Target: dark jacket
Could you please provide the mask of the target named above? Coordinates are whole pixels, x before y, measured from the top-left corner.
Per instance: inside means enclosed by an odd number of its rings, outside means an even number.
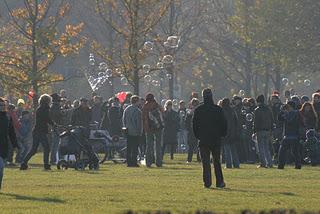
[[[213,101],[205,101],[205,102],[195,109],[193,120],[193,130],[196,138],[200,140],[199,146],[205,145],[220,144],[221,138],[226,136],[227,132],[227,122],[221,107],[217,106],[218,105],[213,104]]]
[[[180,119],[178,114],[176,111],[172,110],[170,111],[166,111],[163,113],[164,125],[163,136],[163,140],[164,144],[176,144],[178,143],[177,138],[177,134],[179,130],[179,123]]]
[[[9,143],[10,141],[12,143],[13,147],[17,147],[17,140],[15,131],[11,117],[5,112],[0,112],[0,157],[4,159],[5,159],[8,157],[8,153]]]
[[[59,125],[65,124],[64,123],[64,116],[59,102],[53,102],[51,107],[50,110],[50,116],[55,123]]]
[[[50,113],[50,107],[47,105],[42,105],[37,108],[35,116],[35,126],[33,130],[34,133],[37,133],[48,134],[49,129],[49,125],[54,125],[54,123],[51,118]]]
[[[154,110],[159,109],[160,112],[162,112],[162,107],[155,101],[150,101],[152,102],[148,102],[145,104],[144,105],[142,109],[143,121],[143,126],[145,133],[155,133],[161,130],[162,128],[162,127],[157,129],[151,128],[149,124],[149,113]],[[161,114],[161,119],[162,117],[162,113]]]
[[[229,144],[231,144],[238,140],[239,136],[239,128],[238,130],[239,123],[237,115],[235,111],[230,107],[225,107],[227,108],[223,108],[223,112],[227,122],[227,134],[224,138],[224,143]]]
[[[91,109],[88,107],[84,108],[81,106],[79,106],[79,107],[75,109],[72,115],[71,120],[71,125],[76,126],[80,126],[84,127],[89,128],[90,123],[91,119]]]
[[[301,117],[299,111],[295,110],[294,111],[286,112],[281,112],[279,115],[279,120],[284,122],[284,139],[300,139],[301,135],[300,137],[302,122]]]
[[[110,107],[108,112],[109,126],[109,131],[111,136],[117,135],[118,136],[122,135],[121,134],[122,122],[122,112],[121,107],[115,106],[111,106],[113,107]]]
[[[273,116],[271,110],[265,105],[261,105],[257,107],[254,112],[254,122],[253,126],[254,132],[263,131],[271,131],[273,128]]]

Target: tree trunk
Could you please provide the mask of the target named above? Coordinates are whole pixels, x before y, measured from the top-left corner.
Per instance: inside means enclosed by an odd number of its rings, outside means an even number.
[[[33,102],[33,107],[35,111],[38,106],[38,102],[39,92],[37,76],[38,70],[38,64],[37,66],[38,60],[37,56],[36,39],[36,30],[38,11],[38,0],[34,0],[35,7],[34,15],[31,20],[32,20],[32,64],[31,79],[31,83],[34,91]]]
[[[169,79],[169,99],[174,99],[174,80],[175,78],[174,67],[172,63],[171,65],[167,67],[167,73],[171,75],[171,79]],[[170,9],[169,26],[169,33],[171,37],[173,33],[174,23],[174,19],[176,15],[175,1],[173,0],[172,0],[170,4]],[[170,53],[173,54],[173,53],[174,52]]]

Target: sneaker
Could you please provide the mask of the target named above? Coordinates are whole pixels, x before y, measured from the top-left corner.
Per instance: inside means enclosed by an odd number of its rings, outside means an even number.
[[[220,184],[215,186],[218,188],[225,188],[226,186],[225,182],[223,182]]]
[[[263,165],[262,166],[261,164],[257,166],[258,170],[260,168],[267,168],[267,166]]]
[[[20,170],[27,170],[28,169],[28,165],[26,163],[22,163],[20,166]]]

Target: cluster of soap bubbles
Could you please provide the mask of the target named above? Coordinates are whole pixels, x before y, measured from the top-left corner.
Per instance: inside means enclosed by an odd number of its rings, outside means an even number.
[[[98,73],[97,75],[92,75],[88,76],[88,82],[92,90],[95,91],[97,90],[104,85],[105,82],[108,82],[111,86],[112,84],[112,83],[110,79],[111,78],[113,74],[112,69],[109,69],[107,63],[103,62],[101,62],[98,67],[99,72]],[[96,65],[95,64],[95,58],[93,54],[91,53],[90,52],[89,59],[89,64],[92,66]]]
[[[282,79],[282,83],[284,86],[288,86],[289,84],[289,79],[285,77],[283,78]],[[311,80],[309,79],[305,79],[303,82],[303,84],[307,87],[309,87],[311,84]]]

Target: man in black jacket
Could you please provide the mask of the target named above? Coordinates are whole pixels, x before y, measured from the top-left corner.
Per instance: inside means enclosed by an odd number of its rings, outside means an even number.
[[[0,190],[1,190],[3,174],[4,172],[5,159],[8,157],[9,143],[9,142],[12,143],[13,147],[18,147],[16,135],[12,120],[8,114],[6,110],[6,104],[3,98],[0,98]]]
[[[81,127],[89,128],[90,126],[91,117],[92,113],[90,107],[89,109],[88,100],[85,98],[81,98],[80,101],[80,106],[74,110],[74,111],[71,118],[71,125],[76,126],[83,126]]]
[[[203,179],[205,188],[210,188],[212,184],[211,170],[210,161],[210,153],[212,153],[214,165],[215,174],[216,178],[216,187],[223,188],[226,186],[224,182],[221,166],[220,160],[221,148],[221,138],[226,136],[227,132],[227,124],[226,119],[222,110],[220,107],[214,104],[211,89],[204,89],[202,93],[204,103],[197,108],[194,113],[193,122],[193,130],[196,138],[200,140],[199,144],[200,152],[201,157],[203,166]]]
[[[51,170],[51,168],[49,164],[49,159],[50,147],[49,143],[48,138],[49,125],[54,126],[55,126],[55,124],[52,120],[50,114],[50,107],[52,100],[52,99],[49,95],[45,94],[44,94],[40,96],[39,100],[40,106],[37,108],[35,116],[36,122],[35,121],[35,126],[33,130],[33,142],[31,150],[28,153],[24,159],[20,167],[20,170],[26,170],[28,167],[28,162],[31,158],[32,156],[36,154],[39,144],[41,143],[43,147],[44,152],[43,150],[44,169],[47,170]]]
[[[257,138],[260,158],[261,164],[258,168],[262,167],[267,168],[272,168],[273,166],[270,144],[271,144],[271,140],[273,125],[273,116],[271,111],[268,106],[265,105],[265,100],[264,95],[259,95],[256,100],[257,102],[258,107],[255,109],[254,114],[254,128],[253,126],[254,131],[257,135]]]

